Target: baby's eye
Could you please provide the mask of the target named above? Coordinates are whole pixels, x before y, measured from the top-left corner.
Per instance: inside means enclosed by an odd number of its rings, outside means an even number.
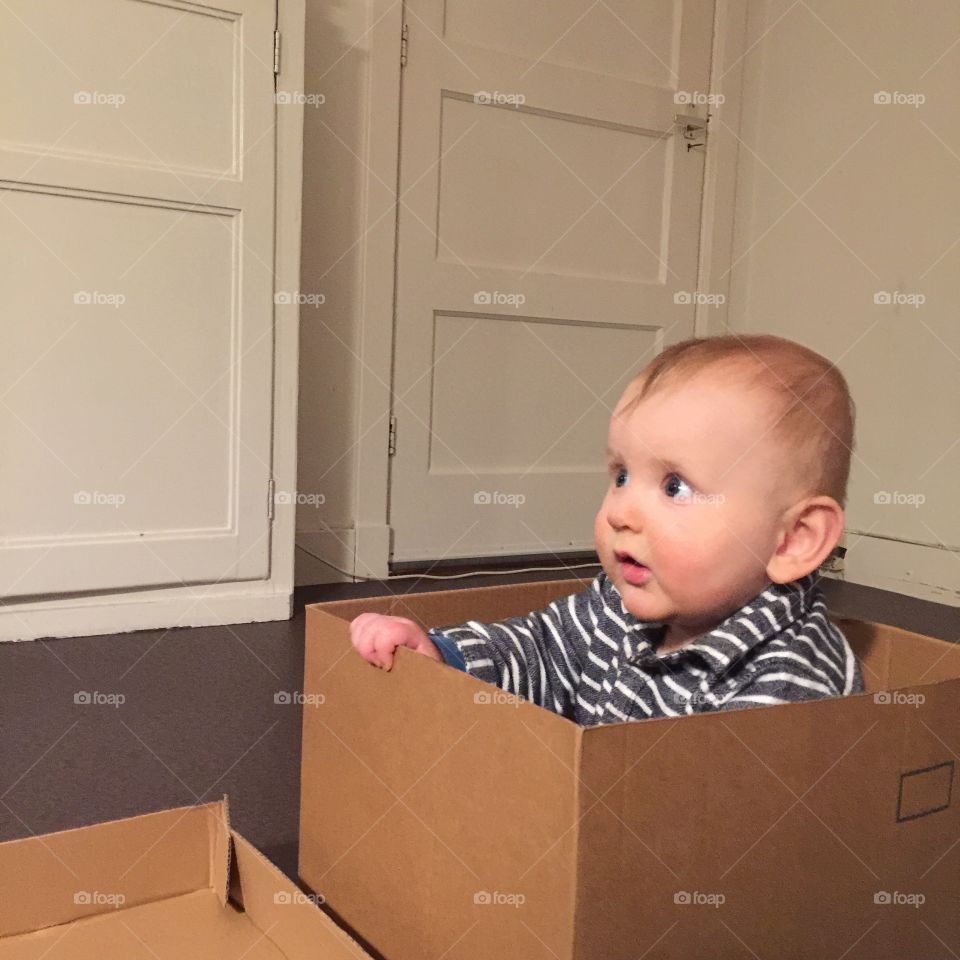
[[[693,491],[689,485],[680,477],[676,473],[672,473],[667,476],[664,489],[669,497],[681,500],[689,500],[692,496]]]
[[[627,477],[627,473],[626,468],[620,467],[615,470],[614,477],[614,485],[617,487],[621,487],[626,483]]]

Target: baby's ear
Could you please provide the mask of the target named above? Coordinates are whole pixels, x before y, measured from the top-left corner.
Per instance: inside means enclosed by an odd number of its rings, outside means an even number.
[[[803,499],[786,512],[778,532],[778,544],[767,566],[767,574],[770,580],[776,583],[787,583],[801,578],[817,569],[824,561],[839,541],[844,529],[845,518],[843,509],[836,500],[828,496],[822,495]]]

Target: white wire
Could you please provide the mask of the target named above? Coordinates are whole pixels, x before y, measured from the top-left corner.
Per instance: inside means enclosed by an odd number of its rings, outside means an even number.
[[[390,582],[401,579],[414,579],[449,580],[467,578],[477,576],[496,576],[532,572],[551,572],[582,569],[601,566],[599,562],[572,565],[560,567],[529,567],[510,569],[488,570],[479,570],[465,573],[448,575],[420,574],[415,573],[390,575],[386,580],[370,577],[364,577],[351,573],[336,566],[325,559],[320,562],[341,574],[356,581],[367,582]]]

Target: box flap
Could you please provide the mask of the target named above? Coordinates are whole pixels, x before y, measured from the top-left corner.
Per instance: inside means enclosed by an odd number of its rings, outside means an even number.
[[[368,956],[359,945],[318,908],[317,899],[304,893],[245,839],[234,832],[233,840],[243,907],[248,918],[275,943],[287,960],[353,960]]]
[[[370,665],[351,649],[348,622],[330,614],[327,604],[309,607],[304,692],[319,704],[304,709],[300,858],[302,877],[335,914],[393,960],[421,960],[425,956],[441,956],[455,945],[457,959],[489,960],[491,943],[500,944],[505,955],[547,960],[568,954],[572,934],[576,791],[579,726],[410,650],[400,649],[389,674]],[[406,612],[447,624],[469,612],[483,616],[525,612],[544,602],[544,591],[510,588],[510,601],[464,602],[450,594],[429,595],[429,604]]]
[[[210,960],[217,957],[233,960],[284,960],[284,955],[274,942],[241,912],[221,905],[213,890],[208,888],[96,916],[86,917],[67,924],[0,940],[0,960],[103,960]],[[315,960],[325,960],[324,955],[316,953]]]
[[[591,584],[591,580],[565,579],[552,581],[404,594],[315,604],[306,606],[308,621],[312,610],[320,610],[348,622],[361,613],[370,612],[409,618],[425,629],[462,623],[469,619],[487,622],[525,614],[545,606],[555,600],[581,591]]]
[[[221,802],[211,804],[180,808],[0,844],[0,937],[65,923],[81,917],[110,913],[139,904],[211,887],[210,828],[223,818]]]
[[[210,853],[210,870],[211,886],[223,906],[228,902],[231,872],[231,862],[233,854],[230,825],[228,796],[224,795],[219,807],[219,816],[216,810],[212,809],[213,815],[208,818],[210,833],[209,849]]]

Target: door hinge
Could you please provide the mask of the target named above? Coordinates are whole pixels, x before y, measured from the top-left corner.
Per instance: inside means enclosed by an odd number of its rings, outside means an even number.
[[[275,76],[279,75],[280,71],[280,61],[281,39],[281,35],[279,30],[274,30],[274,37],[273,66],[273,71]]]
[[[396,417],[392,415],[389,419],[388,438],[388,455],[393,456],[396,452]]]
[[[707,140],[707,125],[710,117],[702,118],[695,115],[676,114],[675,119],[675,125],[686,143],[688,152],[695,147],[705,147]]]
[[[275,488],[275,481],[272,477],[268,482],[268,487],[267,510],[268,520],[274,520]]]
[[[402,26],[401,35],[401,46],[400,63],[401,67],[406,67],[408,60],[408,51],[409,29],[408,24],[404,23]]]

